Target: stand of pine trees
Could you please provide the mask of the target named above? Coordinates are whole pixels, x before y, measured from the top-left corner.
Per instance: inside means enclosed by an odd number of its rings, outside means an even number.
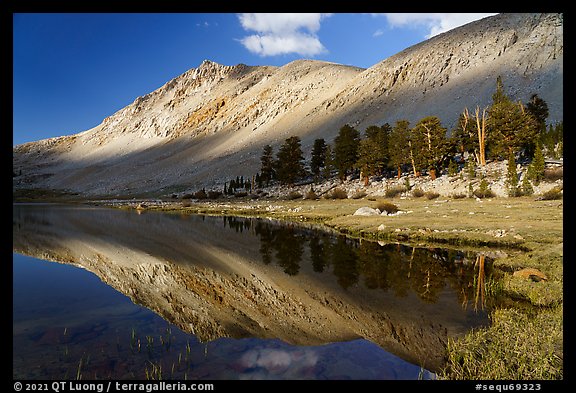
[[[449,135],[437,116],[424,117],[412,127],[407,120],[398,120],[393,127],[389,124],[368,126],[363,133],[348,124],[342,125],[331,145],[321,138],[315,140],[312,148],[309,170],[306,166],[300,138],[296,136],[288,137],[279,148],[275,158],[273,146],[266,145],[261,156],[261,169],[257,176],[258,187],[267,186],[274,182],[290,186],[308,177],[317,182],[330,178],[336,173],[342,182],[351,175],[361,177],[367,186],[371,176],[396,176],[400,178],[403,173],[410,172],[415,176],[429,175],[433,179],[445,171],[455,174],[463,169],[466,162],[467,172],[492,160],[507,160],[511,162],[507,177],[511,195],[520,195],[515,163],[519,160],[532,162],[527,179],[536,182],[543,178],[544,166],[544,154],[554,157],[561,156],[563,149],[563,122],[546,127],[548,112],[546,102],[533,93],[528,103],[514,102],[505,93],[502,79],[498,76],[491,106],[483,108],[477,107],[472,113],[465,107],[455,127]],[[237,190],[238,180],[230,182],[228,189]],[[529,188],[530,184],[523,183],[522,188]]]

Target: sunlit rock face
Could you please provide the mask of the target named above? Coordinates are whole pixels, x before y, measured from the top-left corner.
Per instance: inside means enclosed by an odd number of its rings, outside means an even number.
[[[480,303],[474,285],[489,269],[478,271],[475,254],[446,250],[417,248],[356,241],[307,228],[280,225],[263,220],[194,216],[88,208],[15,206],[13,214],[13,251],[22,254],[77,266],[93,272],[104,282],[186,331],[205,341],[223,337],[277,338],[292,344],[314,345],[365,338],[410,362],[434,371],[442,367],[448,338],[460,336],[470,329],[488,324],[483,293]]]
[[[348,123],[363,131],[367,126],[405,119],[414,124],[426,115],[438,116],[446,128],[451,129],[464,109],[490,105],[497,77],[501,76],[507,93],[512,99],[526,102],[535,92],[548,103],[550,123],[563,119],[563,14],[498,14],[463,26],[403,50],[367,69],[318,61],[298,60],[280,67],[236,65],[221,65],[207,60],[103,120],[100,125],[78,134],[19,145],[13,148],[14,188],[50,188],[90,195],[130,196],[150,193],[161,195],[204,187],[222,189],[224,182],[238,176],[251,176],[259,170],[261,149],[267,144],[278,146],[290,135],[301,136],[304,152],[310,152],[314,139],[322,137],[330,144],[341,126]]]

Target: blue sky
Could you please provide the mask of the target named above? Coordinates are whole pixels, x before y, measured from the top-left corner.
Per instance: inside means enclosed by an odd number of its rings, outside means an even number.
[[[351,13],[319,14],[244,14],[156,13],[134,14],[14,13],[13,18],[13,145],[46,138],[77,133],[95,127],[105,118],[191,68],[197,68],[205,58],[226,65],[282,65],[300,58],[321,60],[367,68],[406,48],[432,36],[489,14],[400,14],[373,14]]]

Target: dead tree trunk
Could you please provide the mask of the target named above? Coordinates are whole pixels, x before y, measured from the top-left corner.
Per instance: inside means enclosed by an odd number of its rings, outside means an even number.
[[[423,124],[422,126],[425,128],[426,132],[427,142],[428,146],[428,150],[430,157],[433,157],[434,155],[432,148],[432,139],[431,132],[430,128]],[[434,168],[428,168],[429,170],[429,174],[432,180],[436,180],[436,172]]]
[[[468,110],[466,107],[463,113],[463,115],[465,120],[464,125],[464,129],[468,134],[469,138],[472,140],[476,138],[477,136],[466,128],[468,123],[470,119],[470,115]],[[474,148],[473,152],[476,163],[479,165],[481,164],[481,158],[478,149]]]
[[[415,163],[412,147],[412,144],[410,140],[408,143],[409,144],[410,154],[410,158],[413,169],[413,172],[415,177],[419,177],[420,175],[416,168]]]
[[[483,109],[482,114],[482,118],[480,121],[479,107],[477,106],[475,111],[477,130],[478,132],[479,150],[480,166],[486,166],[485,150],[486,128],[486,108]]]
[[[462,130],[465,132],[467,132],[467,126],[469,119],[469,115],[468,110],[466,107],[463,112],[463,119]],[[460,151],[462,156],[465,150],[464,146],[464,142],[463,141],[460,145]]]

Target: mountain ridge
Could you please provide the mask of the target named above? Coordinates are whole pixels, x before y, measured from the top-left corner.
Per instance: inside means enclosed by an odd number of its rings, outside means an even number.
[[[74,135],[27,143],[13,147],[13,172],[22,174],[14,178],[14,188],[43,188],[67,190],[89,196],[104,195],[138,195],[150,192],[164,194],[202,187],[221,187],[226,180],[241,175],[250,175],[258,172],[260,151],[266,143],[277,147],[288,136],[299,135],[305,152],[309,151],[314,139],[324,137],[330,144],[342,125],[351,124],[361,131],[370,125],[406,119],[413,124],[424,116],[435,115],[450,129],[464,108],[489,105],[498,75],[502,76],[507,92],[512,99],[525,101],[535,92],[549,104],[551,122],[562,120],[563,70],[563,14],[498,14],[446,32],[397,53],[366,69],[316,60],[297,60],[280,67],[273,66],[223,65],[206,60],[104,119],[98,126]]]

